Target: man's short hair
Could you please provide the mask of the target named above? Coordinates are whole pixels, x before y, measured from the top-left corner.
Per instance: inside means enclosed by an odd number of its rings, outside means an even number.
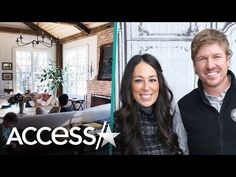
[[[67,94],[61,94],[58,98],[60,104],[62,105],[66,105],[68,102],[69,97],[68,96]]]

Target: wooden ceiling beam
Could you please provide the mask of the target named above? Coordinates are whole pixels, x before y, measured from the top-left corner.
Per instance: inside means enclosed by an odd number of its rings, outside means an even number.
[[[113,23],[112,22],[105,24],[94,28],[92,29],[91,30],[91,34],[95,34],[106,29],[111,28],[113,27]]]
[[[36,35],[37,34],[36,31],[29,30],[27,29],[23,29],[10,27],[6,27],[0,26],[0,31],[3,32],[11,33],[20,34],[20,33],[30,35]]]
[[[80,39],[85,37],[89,37],[88,36],[83,33],[77,33],[79,34],[75,34],[67,37],[60,40],[61,44],[62,44],[73,41],[74,40]],[[94,28],[92,29],[90,29],[90,31],[89,36],[96,34],[99,32],[109,28],[112,28],[113,27],[113,23],[108,23]]]
[[[86,34],[86,35],[90,34],[90,29],[88,28],[80,22],[78,22],[74,24],[75,27]]]
[[[88,28],[80,22],[56,22],[59,23],[64,24],[68,24],[75,27],[76,28],[85,33],[85,35],[89,35],[90,33],[90,29]]]
[[[37,34],[37,31],[40,31],[45,33],[43,34],[49,38],[52,38],[53,41],[59,42],[59,40],[54,36],[49,33],[43,29],[31,22],[22,22],[33,30],[36,31]]]

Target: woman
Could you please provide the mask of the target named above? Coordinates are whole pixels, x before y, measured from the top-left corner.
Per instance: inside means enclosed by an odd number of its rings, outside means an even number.
[[[172,132],[172,124],[171,103],[173,95],[166,83],[162,73],[162,69],[157,59],[153,56],[149,54],[142,55],[136,55],[131,58],[126,66],[121,84],[120,97],[122,105],[121,109],[115,112],[115,119],[114,124],[115,132],[120,132],[117,141],[118,146],[114,149],[114,153],[129,154],[148,154],[157,155],[180,154],[181,150],[178,146],[177,136]]]

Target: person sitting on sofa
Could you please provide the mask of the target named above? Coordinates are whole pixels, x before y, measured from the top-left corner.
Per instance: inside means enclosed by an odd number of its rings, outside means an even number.
[[[50,104],[52,101],[54,97],[55,96],[48,94],[50,93],[40,93],[42,94],[35,93],[31,101],[29,101],[30,106],[33,107],[42,106],[46,106],[50,105]]]
[[[58,97],[59,103],[59,105],[61,108],[60,112],[67,112],[74,111],[70,108],[72,107],[68,107],[66,106],[69,100],[69,98],[67,94],[62,94]]]
[[[52,107],[50,111],[48,112],[41,106],[37,106],[36,109],[36,114],[45,114],[50,113],[61,112],[65,112],[74,111],[71,108],[66,106],[68,102],[69,98],[67,94],[61,94],[58,98],[59,103],[59,107],[56,106]]]
[[[32,107],[43,106],[47,106],[51,104],[52,105],[56,105],[57,103],[57,98],[52,95],[51,96],[48,92],[47,94],[47,90],[44,91],[44,93],[33,92],[32,93],[30,89],[28,90],[26,90],[25,95],[26,95],[32,99],[26,101],[26,107]]]
[[[16,113],[12,112],[7,112],[3,118],[3,123],[0,124],[0,154],[6,154],[11,151],[12,151],[16,148],[16,144],[13,142],[12,142],[8,145],[6,145],[6,143],[9,137],[12,127],[16,126],[17,122],[18,122],[18,118]]]

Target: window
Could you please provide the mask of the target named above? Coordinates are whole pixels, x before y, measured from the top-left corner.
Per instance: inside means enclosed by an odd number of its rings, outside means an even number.
[[[15,73],[16,77],[15,88],[16,92],[20,92],[22,93],[29,89],[33,92],[40,91],[42,91],[46,89],[49,90],[48,88],[41,88],[38,86],[42,83],[40,83],[38,78],[41,72],[42,68],[46,67],[47,66],[49,62],[50,56],[48,51],[41,51],[25,49],[16,49],[15,52],[15,64],[16,68]]]
[[[88,48],[86,45],[82,45],[84,46],[81,46],[65,50],[65,57],[63,65],[68,66],[69,72],[69,73],[65,79],[65,83],[63,87],[63,92],[68,94],[69,96],[73,98],[77,98],[81,95],[85,95],[87,92],[87,84],[86,80],[87,76],[88,54]]]
[[[84,97],[87,93],[87,81],[89,80],[93,80],[97,74],[97,36],[95,35],[90,37],[89,37],[68,43],[63,45],[63,67],[68,66],[68,73],[65,77],[64,75],[63,93],[65,93],[69,95],[69,97],[74,98],[84,98]]]

